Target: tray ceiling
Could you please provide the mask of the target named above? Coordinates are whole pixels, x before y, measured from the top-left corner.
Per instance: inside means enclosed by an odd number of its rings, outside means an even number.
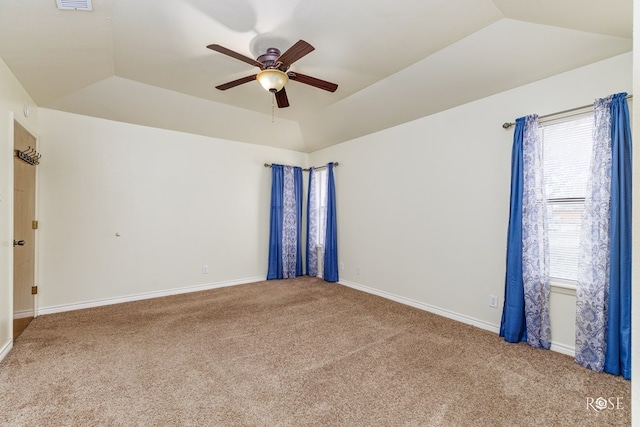
[[[3,0],[0,4],[0,56],[38,106],[119,121],[301,151],[309,152],[377,131],[632,50],[632,0],[492,0],[397,0],[393,2],[372,0],[276,0],[94,0],[92,11],[59,10],[54,0]],[[286,84],[291,108],[272,110],[273,97],[255,81],[223,92],[215,89],[216,85],[255,73],[257,68],[205,48],[214,42],[253,58],[270,46],[284,50],[301,38],[317,49],[295,63],[291,70],[340,84],[334,94],[295,82]]]

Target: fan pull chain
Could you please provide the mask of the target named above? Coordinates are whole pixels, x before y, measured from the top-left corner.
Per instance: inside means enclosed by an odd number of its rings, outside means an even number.
[[[272,123],[276,122],[275,121],[275,102],[276,96],[274,91],[272,101]]]

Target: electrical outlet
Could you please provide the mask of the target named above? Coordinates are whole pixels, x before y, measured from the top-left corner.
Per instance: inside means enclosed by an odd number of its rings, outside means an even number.
[[[208,265],[203,265],[202,268],[202,274],[208,274],[209,270],[209,269]]]
[[[497,295],[490,295],[490,299],[489,303],[490,307],[497,308],[498,304],[498,299]]]
[[[344,271],[344,264],[342,261],[340,264],[340,271]]]
[[[359,275],[361,274],[361,268],[362,267],[358,266],[356,268],[356,274]]]

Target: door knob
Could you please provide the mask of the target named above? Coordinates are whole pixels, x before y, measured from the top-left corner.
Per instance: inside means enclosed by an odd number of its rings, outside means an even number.
[[[20,240],[18,241],[14,240],[13,243],[14,248],[16,246],[23,246],[25,245],[25,241],[24,240]]]

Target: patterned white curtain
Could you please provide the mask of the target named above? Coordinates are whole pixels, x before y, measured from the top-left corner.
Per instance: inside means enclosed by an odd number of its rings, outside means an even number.
[[[601,373],[604,369],[606,345],[606,331],[608,311],[609,271],[610,254],[609,249],[609,235],[612,155],[611,150],[611,124],[610,107],[613,95],[606,98],[596,100],[594,107],[594,131],[593,148],[590,173],[585,200],[578,270],[578,283],[576,297],[576,363]]]
[[[283,278],[289,278],[296,277],[297,250],[298,240],[298,231],[296,202],[294,180],[294,168],[290,166],[284,166],[283,214],[282,251]]]
[[[522,224],[523,276],[527,341],[531,345],[538,348],[550,349],[551,337],[549,311],[550,287],[549,278],[549,258],[546,216],[546,199],[544,189],[542,142],[539,132],[538,115],[531,115],[526,117],[523,141],[523,178]]]
[[[307,216],[308,225],[307,228],[308,232],[307,261],[307,270],[309,276],[318,276],[318,271],[317,267],[318,263],[317,259],[318,233],[318,211],[314,208],[318,205],[317,182],[317,174],[314,168],[310,168],[309,181],[308,209]]]

